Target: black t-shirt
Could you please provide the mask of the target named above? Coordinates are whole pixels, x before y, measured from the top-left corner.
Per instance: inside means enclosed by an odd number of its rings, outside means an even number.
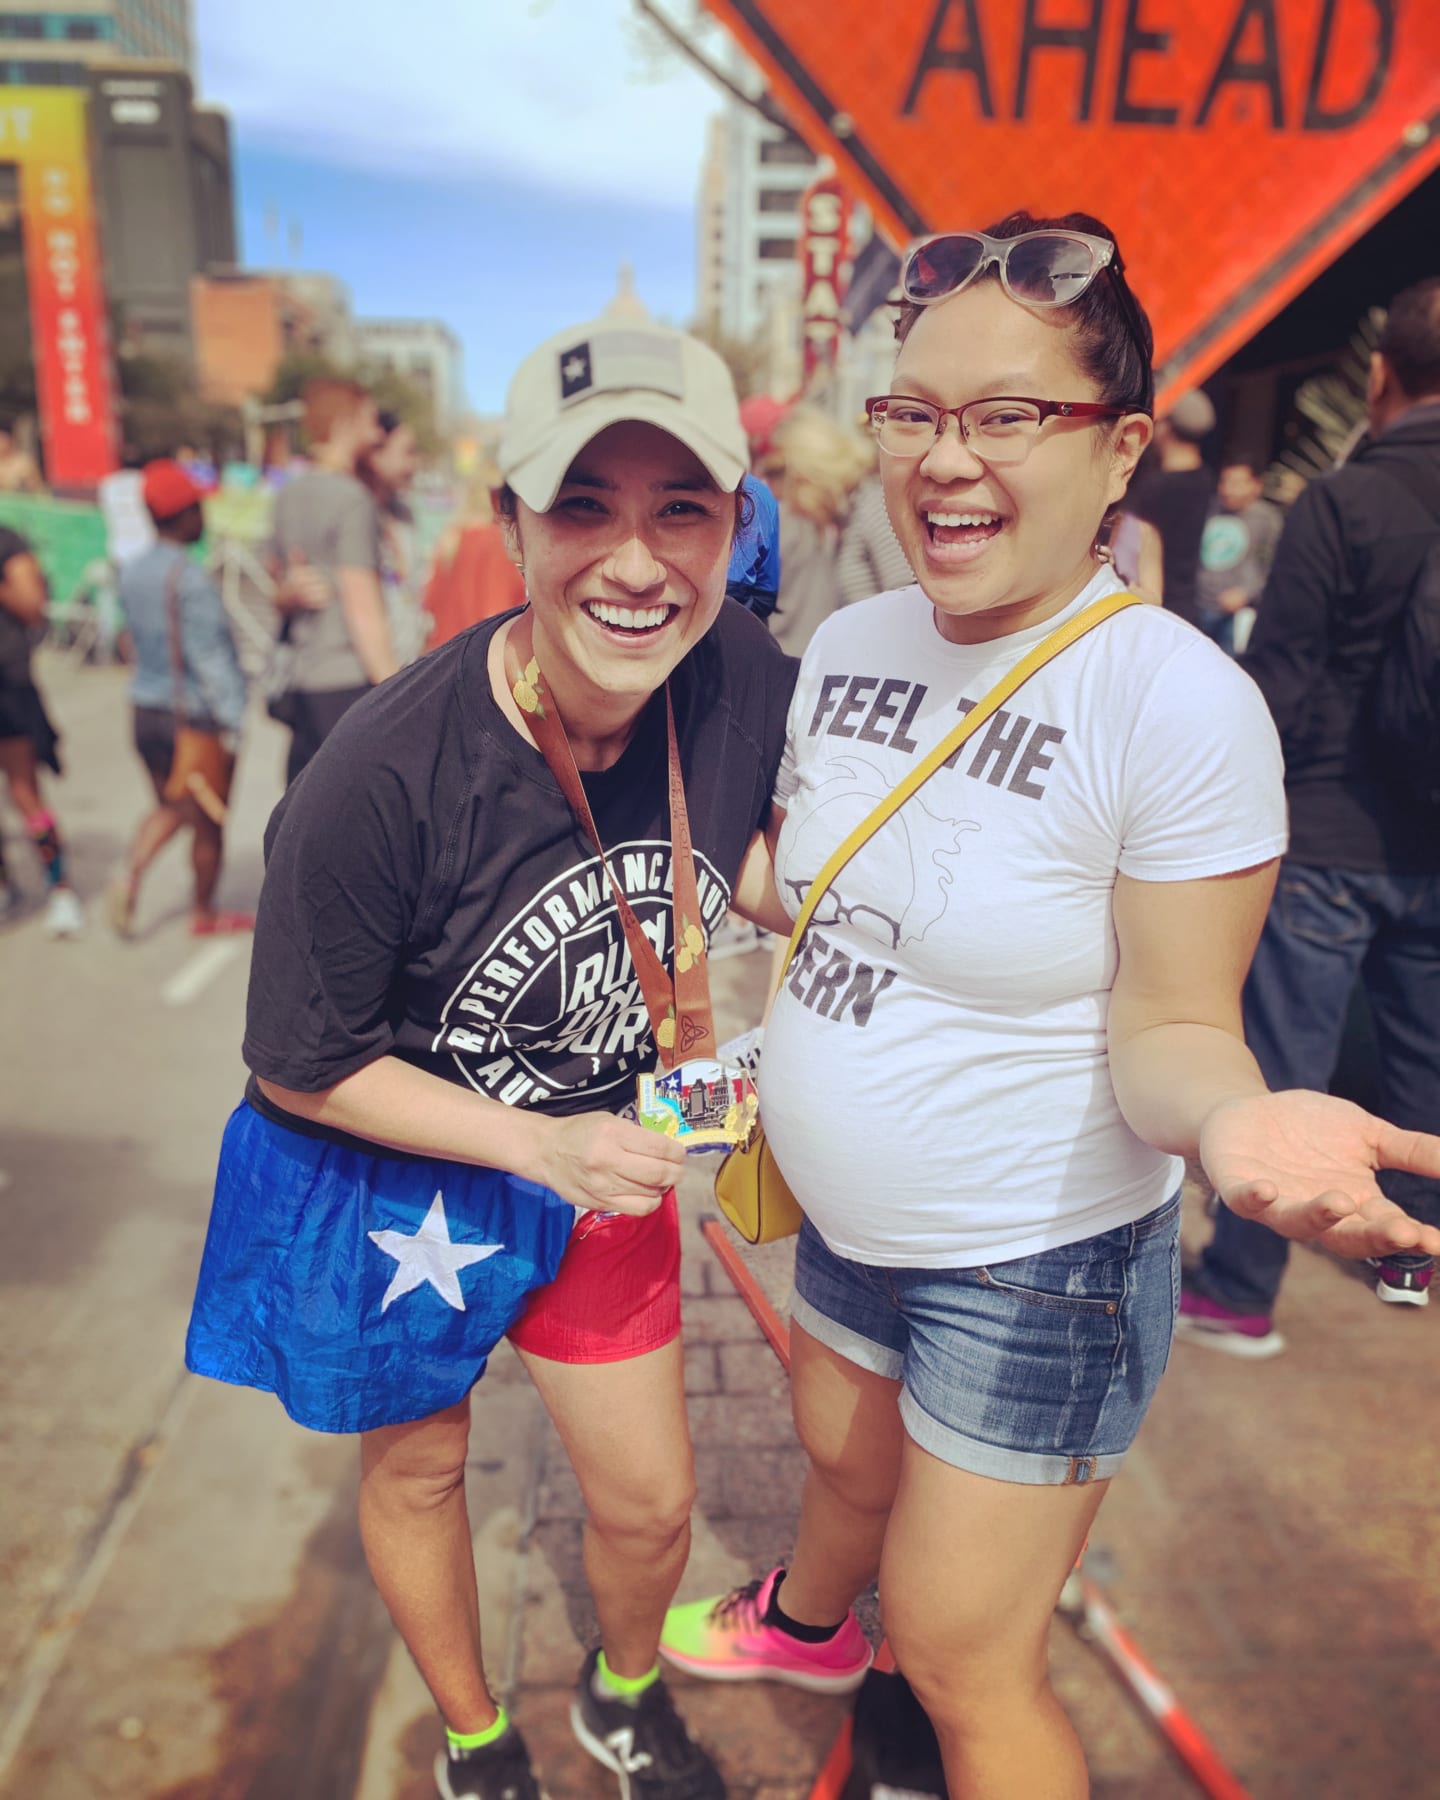
[[[1162,539],[1163,559],[1164,607],[1192,623],[1196,621],[1196,591],[1202,535],[1216,489],[1214,475],[1203,465],[1195,469],[1175,470],[1158,469],[1138,486],[1129,507],[1158,530]]]
[[[30,666],[32,639],[31,628],[7,607],[0,605],[0,685],[25,686],[30,682]],[[0,526],[0,580],[4,579],[7,566],[14,557],[32,554],[31,546],[23,536],[9,527]]]
[[[593,847],[542,758],[506,721],[491,691],[486,658],[499,618],[477,625],[382,685],[349,711],[281,802],[266,833],[267,868],[256,928],[243,1056],[254,1074],[297,1091],[319,1091],[388,1053],[494,1099],[562,1114],[624,1107],[656,1052],[612,895]],[[714,627],[680,664],[671,681],[704,928],[709,935],[722,918],[746,848],[767,814],[796,673],[759,620],[727,600]],[[583,778],[610,866],[668,968],[672,967],[671,859],[664,694],[650,701],[631,741],[613,768]]]

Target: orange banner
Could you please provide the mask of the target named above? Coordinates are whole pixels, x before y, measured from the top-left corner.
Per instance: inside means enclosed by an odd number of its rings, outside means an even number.
[[[90,488],[116,466],[114,409],[110,371],[110,345],[87,146],[86,97],[81,90],[0,88],[0,161],[17,165],[38,403],[47,477],[52,488]]]
[[[1154,323],[1161,402],[1206,376],[1440,163],[1440,4],[1435,0],[888,0],[705,0],[762,68],[796,130],[835,162],[846,187],[867,201],[897,246],[928,231],[981,226],[1014,209],[1098,213],[1116,233],[1134,284]]]

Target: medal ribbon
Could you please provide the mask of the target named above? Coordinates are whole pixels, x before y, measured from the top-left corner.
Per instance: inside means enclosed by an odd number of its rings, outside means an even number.
[[[665,688],[671,845],[674,978],[667,972],[610,868],[564,726],[533,655],[533,614],[527,609],[511,625],[505,648],[506,679],[535,741],[572,809],[584,825],[600,859],[616,906],[663,1066],[668,1069],[691,1057],[715,1057],[716,1044],[694,858],[669,684]]]

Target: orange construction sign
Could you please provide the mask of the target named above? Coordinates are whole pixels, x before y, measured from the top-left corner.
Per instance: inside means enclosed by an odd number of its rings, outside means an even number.
[[[886,0],[705,0],[763,71],[798,132],[837,169],[897,244],[945,227],[980,227],[1021,206],[1041,215],[1083,209],[1114,229],[1135,288],[1154,324],[1160,403],[1209,374],[1440,162],[1440,0]],[[1440,230],[1431,239],[1440,273]]]

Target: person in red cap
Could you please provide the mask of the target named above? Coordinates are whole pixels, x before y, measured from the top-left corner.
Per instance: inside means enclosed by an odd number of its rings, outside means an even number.
[[[744,400],[740,407],[740,417],[749,443],[752,468],[758,466],[772,449],[775,431],[787,413],[790,403],[768,395],[753,395]]]
[[[160,458],[143,468],[141,492],[158,534],[155,545],[123,566],[118,594],[135,651],[132,685],[135,745],[154,789],[155,805],[138,827],[124,870],[109,892],[110,921],[122,936],[131,936],[142,878],[159,851],[182,829],[191,831],[194,880],[191,928],[196,935],[252,929],[253,915],[219,910],[214,903],[222,863],[224,804],[246,701],[246,685],[220,592],[211,575],[187,554],[203,533],[202,491],[176,461]],[[177,734],[183,727],[217,741],[209,750],[210,765],[204,783],[178,794]]]

